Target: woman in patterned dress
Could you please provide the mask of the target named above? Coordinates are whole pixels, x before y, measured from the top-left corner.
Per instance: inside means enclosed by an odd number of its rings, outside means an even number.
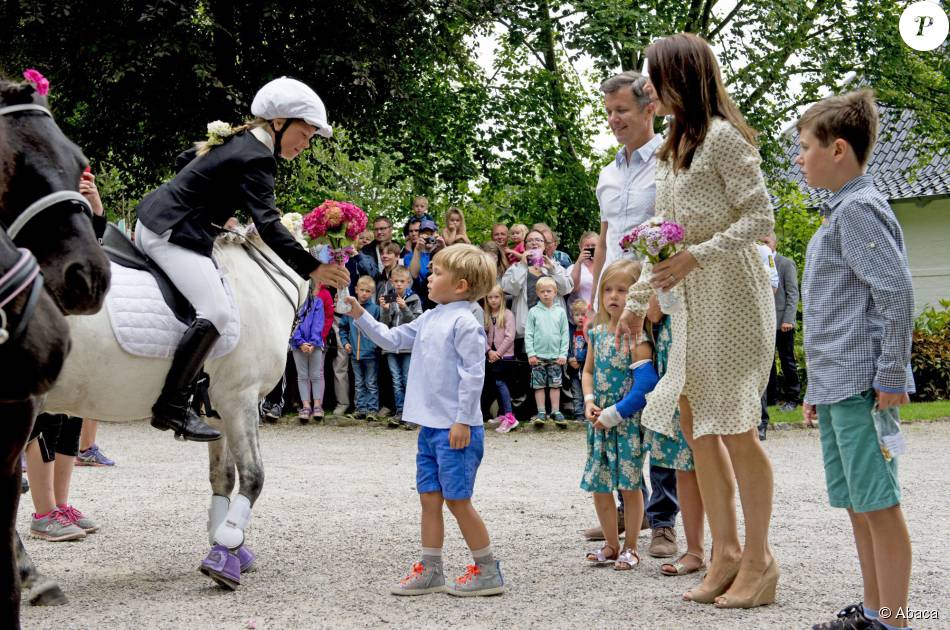
[[[774,352],[775,308],[767,274],[758,257],[754,240],[772,230],[774,222],[752,131],[724,89],[716,58],[706,41],[688,33],[657,40],[647,49],[648,71],[659,114],[670,116],[669,132],[658,153],[656,215],[682,224],[685,230],[684,249],[656,266],[646,265],[639,281],[630,290],[624,316],[618,328],[618,343],[640,327],[650,297],[656,289],[673,290],[683,299],[686,309],[671,316],[672,341],[667,372],[659,382],[643,412],[642,425],[664,434],[674,436],[673,414],[679,404],[683,432],[693,450],[700,491],[710,525],[715,553],[702,584],[683,595],[685,599],[726,608],[751,607],[774,602],[778,571],[768,543],[773,491],[772,467],[757,438],[761,394],[765,389]],[[736,521],[734,488],[737,481],[745,519],[745,546],[740,543]]]

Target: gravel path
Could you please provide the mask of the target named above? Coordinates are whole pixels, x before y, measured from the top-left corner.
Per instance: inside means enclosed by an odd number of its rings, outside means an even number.
[[[418,555],[418,502],[414,487],[415,433],[357,426],[301,426],[288,422],[261,430],[268,479],[253,516],[249,541],[260,562],[236,593],[224,592],[196,571],[208,548],[205,527],[208,492],[205,450],[197,444],[180,444],[142,424],[100,425],[99,443],[120,464],[114,469],[76,468],[71,502],[98,520],[103,529],[80,543],[55,543],[24,539],[42,571],[59,580],[71,601],[66,607],[23,609],[25,628],[264,628],[437,627],[558,628],[577,627],[742,629],[807,627],[862,596],[847,515],[827,505],[817,430],[772,431],[766,445],[775,467],[776,491],[771,540],[782,571],[778,604],[750,611],[725,611],[680,601],[679,594],[697,582],[697,575],[673,578],[658,575],[660,561],[645,555],[640,569],[625,574],[586,566],[581,557],[593,545],[583,542],[577,530],[596,522],[591,499],[578,486],[584,459],[584,432],[490,434],[476,490],[476,502],[487,524],[511,590],[502,597],[459,600],[443,595],[396,599],[387,590]],[[950,475],[950,422],[908,425],[909,454],[902,461],[903,502],[915,548],[910,602],[920,609],[939,609],[940,620],[915,623],[916,628],[950,628],[950,548],[947,482]],[[446,562],[448,574],[460,573],[469,558],[457,529],[447,511]],[[21,534],[27,532],[31,501],[24,497],[18,523]]]

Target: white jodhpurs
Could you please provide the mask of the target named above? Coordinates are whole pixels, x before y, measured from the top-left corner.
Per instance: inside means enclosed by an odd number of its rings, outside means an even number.
[[[221,334],[230,320],[229,302],[216,266],[211,258],[169,242],[171,229],[158,236],[138,220],[135,231],[135,244],[142,252],[157,264],[195,309],[197,318],[208,320]]]

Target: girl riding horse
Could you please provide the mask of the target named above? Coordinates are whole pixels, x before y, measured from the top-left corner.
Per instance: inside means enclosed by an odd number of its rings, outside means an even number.
[[[195,380],[208,354],[231,317],[228,299],[211,255],[215,236],[237,207],[246,209],[264,242],[299,275],[312,278],[317,285],[340,287],[349,283],[348,272],[341,266],[321,263],[300,246],[281,223],[273,192],[278,156],[290,161],[306,149],[316,134],[329,138],[332,133],[323,103],[313,90],[297,80],[284,77],[269,82],[256,95],[250,108],[254,119],[236,128],[210,133],[208,141],[199,143],[178,157],[179,171],[174,178],[146,196],[137,207],[136,246],[163,270],[194,308],[197,317],[184,334],[175,353],[159,399],[152,408],[152,426],[162,430],[173,429],[177,437],[197,441],[219,440],[221,434],[203,422],[189,405]]]

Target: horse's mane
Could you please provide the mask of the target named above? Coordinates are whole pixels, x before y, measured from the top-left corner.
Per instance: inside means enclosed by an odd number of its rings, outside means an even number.
[[[259,247],[264,243],[256,229],[252,223],[245,225],[239,225],[233,231],[241,236],[227,232],[222,232],[215,237],[215,247],[223,247],[231,245],[240,245],[243,237]]]
[[[15,160],[15,155],[8,141],[6,121],[0,115],[0,208],[4,207],[4,201],[8,186],[9,179],[12,177]]]
[[[14,105],[35,103],[47,106],[46,98],[38,95],[31,83],[15,82],[0,78],[0,105]],[[15,153],[10,144],[7,123],[4,117],[0,116],[0,208],[2,208],[9,181],[13,174],[15,162]]]
[[[0,77],[0,102],[6,105],[11,105],[37,103],[44,106],[48,105],[46,97],[40,96],[31,83],[10,81]]]

